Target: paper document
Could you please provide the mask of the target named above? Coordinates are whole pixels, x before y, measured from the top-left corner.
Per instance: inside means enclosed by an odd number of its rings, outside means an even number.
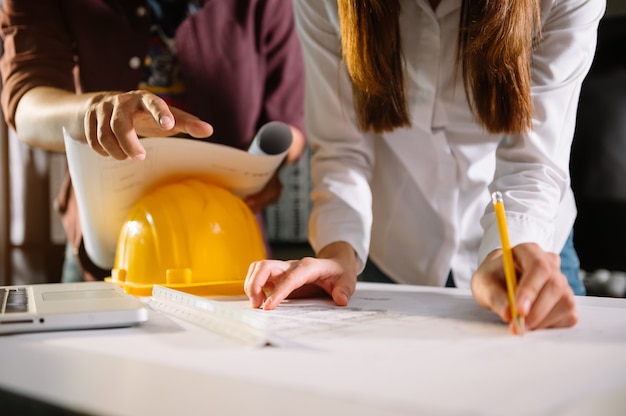
[[[207,330],[247,345],[256,346],[270,345],[275,347],[300,345],[319,346],[330,340],[335,346],[354,337],[367,336],[378,333],[384,328],[384,334],[405,337],[417,327],[429,333],[443,334],[455,338],[465,335],[506,336],[508,330],[495,314],[482,308],[469,296],[443,296],[439,293],[429,293],[427,288],[423,293],[358,290],[350,300],[350,305],[345,307],[336,306],[331,299],[323,298],[301,299],[290,299],[283,301],[277,309],[268,311],[250,308],[248,300],[228,299],[210,299],[155,285],[152,297],[148,304],[154,309],[195,324]],[[449,303],[452,298],[456,302],[454,310],[450,309]],[[442,327],[441,322],[444,318],[449,322],[448,327]],[[420,331],[413,334],[421,339]],[[361,282],[360,287],[370,287]]]
[[[593,299],[581,298],[578,308],[586,318],[574,328],[535,331],[523,336],[514,336],[496,314],[479,306],[472,297],[469,290],[389,285],[360,282],[347,307],[336,306],[330,298],[286,299],[274,310],[251,309],[249,299],[229,298],[210,299],[155,286],[152,300],[168,300],[169,308],[154,308],[180,319],[194,323],[211,332],[243,341],[248,345],[263,346],[268,344],[276,347],[296,345],[338,351],[343,349],[354,350],[356,340],[368,342],[359,345],[360,350],[383,351],[392,343],[396,349],[414,350],[431,340],[441,340],[444,344],[471,341],[486,352],[490,344],[510,344],[528,352],[533,344],[551,341],[609,340],[626,343],[626,330],[623,324],[626,314],[626,302],[616,302],[617,309],[593,307]]]
[[[238,196],[243,197],[254,194],[262,190],[286,156],[291,140],[281,133],[275,136],[280,152],[274,147],[271,153],[262,151],[248,152],[224,145],[183,138],[145,138],[141,140],[146,152],[145,161],[117,160],[99,155],[86,144],[73,139],[64,130],[64,138],[69,170],[76,196],[85,246],[87,252],[96,265],[106,269],[113,268],[118,236],[128,213],[133,205],[151,188],[162,181],[192,176],[207,179],[230,190]],[[265,130],[274,133],[274,129]]]

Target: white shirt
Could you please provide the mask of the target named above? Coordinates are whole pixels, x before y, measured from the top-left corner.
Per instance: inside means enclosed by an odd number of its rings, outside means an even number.
[[[306,63],[306,129],[313,151],[311,162],[313,207],[309,227],[310,240],[315,252],[332,242],[345,241],[353,246],[362,266],[368,255],[382,271],[399,283],[443,286],[451,269],[458,287],[468,287],[472,275],[487,253],[501,246],[490,198],[491,191],[500,190],[504,195],[511,245],[534,241],[547,251],[560,252],[572,228],[576,213],[574,199],[570,188],[569,159],[581,83],[589,68],[595,51],[597,25],[605,9],[605,0],[542,0],[542,38],[533,55],[532,90],[535,111],[532,132],[509,136],[488,134],[476,123],[467,103],[461,76],[454,74],[461,0],[442,0],[435,12],[426,0],[402,0],[401,33],[406,68],[405,77],[412,126],[381,135],[363,134],[356,127],[349,76],[341,60],[339,23],[336,0],[295,0],[295,12]]]

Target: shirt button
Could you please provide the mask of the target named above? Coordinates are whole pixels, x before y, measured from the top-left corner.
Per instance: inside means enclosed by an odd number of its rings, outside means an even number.
[[[141,65],[141,60],[139,57],[135,56],[129,60],[129,64],[130,68],[134,69],[138,69]]]
[[[141,6],[136,9],[136,13],[138,17],[144,17],[146,15],[147,11],[147,9],[145,7]]]

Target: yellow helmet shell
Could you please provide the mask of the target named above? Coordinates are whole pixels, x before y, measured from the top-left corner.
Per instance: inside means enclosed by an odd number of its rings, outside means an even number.
[[[131,209],[119,236],[114,267],[110,280],[122,286],[127,293],[140,296],[149,296],[155,284],[203,296],[226,295],[244,295],[243,285],[250,263],[267,257],[259,226],[252,212],[244,202],[228,190],[199,179],[191,178],[163,184],[141,198]]]

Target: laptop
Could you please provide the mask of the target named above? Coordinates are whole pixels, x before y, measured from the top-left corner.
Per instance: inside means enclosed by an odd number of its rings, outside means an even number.
[[[34,284],[6,286],[0,286],[0,334],[48,331],[124,327],[140,324],[148,319],[148,312],[143,302],[127,293],[115,283],[97,281],[92,282]]]

